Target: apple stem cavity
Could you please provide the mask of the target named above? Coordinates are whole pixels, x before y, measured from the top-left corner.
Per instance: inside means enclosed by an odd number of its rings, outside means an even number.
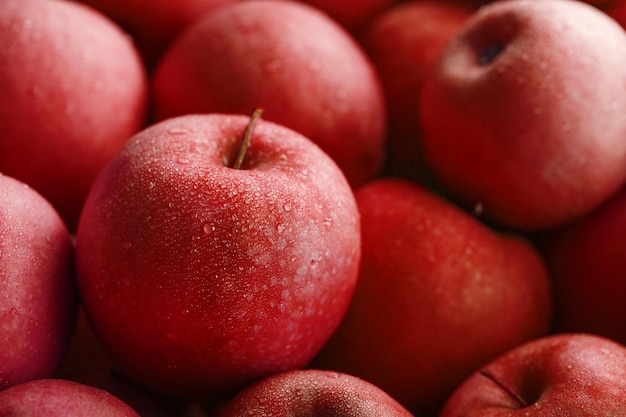
[[[504,46],[498,43],[493,43],[479,49],[478,54],[478,61],[479,65],[484,66],[488,65],[495,60],[500,53],[504,50]]]
[[[260,117],[263,111],[261,108],[256,108],[252,114],[249,122],[243,136],[237,155],[233,165],[233,169],[241,169],[246,152],[250,145],[252,132],[255,123]]]
[[[523,408],[527,407],[529,404],[515,389],[494,374],[491,370],[487,368],[483,368],[479,373],[492,381],[497,385],[519,404]]]

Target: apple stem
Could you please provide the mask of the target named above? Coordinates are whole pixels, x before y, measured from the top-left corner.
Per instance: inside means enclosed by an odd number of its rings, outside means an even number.
[[[243,137],[235,160],[233,166],[234,169],[240,169],[242,165],[246,152],[250,145],[252,132],[254,125],[257,120],[262,115],[263,110],[257,107],[251,116]]]
[[[481,374],[489,379],[499,386],[502,389],[520,405],[523,407],[527,407],[529,404],[515,389],[499,378],[488,368],[483,368],[480,372]]]

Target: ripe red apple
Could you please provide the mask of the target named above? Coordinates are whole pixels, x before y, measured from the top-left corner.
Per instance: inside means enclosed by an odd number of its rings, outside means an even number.
[[[626,345],[626,306],[621,294],[626,294],[626,281],[624,277],[626,269],[626,257],[624,251],[626,244],[626,190],[623,190],[599,208],[575,222],[558,229],[547,232],[538,237],[537,243],[543,255],[549,270],[554,290],[554,332],[586,332],[602,335]]]
[[[124,373],[145,386],[165,394],[208,400],[230,394],[252,381],[274,373],[306,365],[329,338],[345,312],[356,283],[360,253],[360,233],[359,218],[352,190],[336,164],[309,139],[281,125],[240,115],[213,114],[181,116],[156,124],[133,137],[99,175],[85,204],[76,236],[78,284],[85,311],[99,339]],[[242,137],[252,137],[240,169],[234,167]]]
[[[77,300],[74,285],[74,247],[69,233],[61,218],[48,201],[30,187],[14,178],[0,174],[0,390],[34,379],[51,377],[66,352],[74,324]]]
[[[616,192],[626,179],[626,96],[623,92],[626,75],[626,33],[615,21],[595,7],[578,1],[564,0],[509,0],[493,2],[476,12],[445,50],[436,70],[425,86],[422,95],[421,119],[424,134],[422,144],[429,166],[452,198],[470,208],[478,203],[484,210],[485,218],[507,227],[529,231],[555,227],[573,220],[592,210]]]
[[[320,416],[333,417],[411,417],[412,414],[386,393],[377,387],[359,378],[349,375],[330,371],[316,370],[294,370],[267,377],[249,386],[240,392],[219,411],[216,417],[238,417],[246,415],[294,417],[316,417]]]
[[[35,0],[3,0],[0,9],[0,117],[0,171],[28,183],[53,204],[73,233],[81,208],[92,181],[102,166],[123,143],[142,126],[146,110],[148,85],[144,67],[130,38],[108,18],[92,9],[75,2],[60,0],[43,1]]]
[[[0,392],[0,416],[56,417],[140,417],[137,413],[128,405],[108,392],[91,386],[61,379],[41,379],[22,383]]]
[[[574,416],[578,417],[621,416],[626,414],[626,348],[615,341],[590,334],[571,333],[553,335],[528,342],[509,351],[476,372],[457,388],[448,400],[438,417],[504,417],[522,415],[530,417],[549,416]]]
[[[453,389],[480,365],[519,344],[547,333],[549,329],[551,304],[549,283],[545,267],[535,249],[519,236],[500,235],[463,211],[409,180],[377,179],[357,189],[355,193],[361,216],[362,240],[362,262],[357,286],[351,305],[339,328],[310,366],[314,368],[331,369],[360,377],[380,387],[416,415],[430,415],[438,409]]]
[[[258,107],[265,108],[264,117],[297,131],[315,142],[335,160],[353,186],[365,182],[378,174],[382,167],[385,145],[386,110],[381,86],[372,63],[354,38],[322,12],[302,3],[283,0],[257,0],[230,5],[206,16],[186,30],[168,50],[156,67],[153,76],[154,107],[157,119],[192,113],[218,112],[248,114]]]
[[[170,43],[175,39],[178,34],[194,21],[204,14],[212,12],[223,6],[234,3],[241,0],[152,0],[147,2],[143,0],[79,0],[82,2],[88,4],[104,13],[119,24],[132,35],[133,39],[142,55],[147,66],[151,68]]]
[[[418,116],[421,91],[425,80],[439,58],[442,51],[452,37],[457,33],[473,11],[471,8],[448,2],[425,0],[416,0],[398,4],[378,14],[365,28],[360,40],[375,66],[385,93],[388,116],[388,170],[393,173],[402,175],[429,184],[428,174],[418,140],[420,125]]]

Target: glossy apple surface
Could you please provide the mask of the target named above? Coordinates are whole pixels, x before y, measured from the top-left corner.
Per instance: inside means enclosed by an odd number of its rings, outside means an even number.
[[[257,416],[312,417],[324,416],[329,417],[409,417],[413,415],[382,390],[366,381],[350,375],[330,371],[316,370],[294,370],[268,377],[240,391],[215,417],[235,417],[247,415]]]
[[[486,368],[494,377],[488,378],[478,370],[462,384],[448,400],[439,417],[503,417],[523,415],[528,417],[559,416],[593,417],[602,416],[620,416],[626,413],[624,399],[626,395],[626,348],[612,340],[589,334],[568,333],[554,335],[534,340],[515,348],[489,363]]]
[[[157,66],[152,79],[155,114],[157,119],[192,113],[219,112],[249,114],[257,107],[264,108],[264,118],[294,129],[315,142],[336,161],[353,187],[372,178],[381,171],[385,150],[386,110],[381,86],[372,63],[355,40],[341,27],[320,11],[302,3],[278,0],[257,0],[231,5],[207,16],[185,31],[167,51]]]
[[[292,130],[261,119],[254,125],[251,143],[240,170],[232,166],[251,117],[240,115],[212,114],[181,116],[152,126],[132,138],[96,180],[82,214],[76,238],[78,283],[83,304],[94,330],[123,372],[147,387],[171,395],[209,399],[233,391],[258,378],[305,365],[329,338],[346,310],[356,284],[360,254],[360,227],[353,192],[336,164],[311,141]]]
[[[130,406],[108,392],[86,385],[60,379],[41,379],[22,383],[0,392],[0,416],[55,417],[140,417]]]
[[[551,300],[547,273],[540,257],[529,243],[516,236],[499,235],[463,211],[408,180],[380,179],[359,188],[355,193],[361,216],[362,238],[362,261],[356,292],[346,315],[339,328],[310,366],[351,374],[366,380],[383,389],[416,415],[430,415],[438,409],[453,389],[480,365],[522,342],[547,334],[550,322]]]
[[[3,0],[0,10],[0,73],[0,171],[28,183],[53,204],[73,233],[81,208],[92,181],[104,164],[129,136],[137,132],[142,125],[145,117],[148,87],[144,67],[131,40],[117,25],[100,13],[79,3],[61,0],[42,1],[36,0]]]
[[[595,208],[618,190],[626,178],[626,96],[622,93],[626,72],[626,33],[616,22],[595,7],[578,1],[558,0],[510,0],[493,2],[477,11],[446,49],[437,69],[423,90],[421,113],[424,151],[429,165],[441,184],[456,201],[468,207],[478,204],[484,209],[485,218],[507,227],[529,231],[555,227],[575,219]]]
[[[74,285],[74,249],[69,232],[58,214],[48,201],[30,187],[16,179],[0,174],[0,390],[34,379],[51,377],[65,354],[74,325],[77,300]]]

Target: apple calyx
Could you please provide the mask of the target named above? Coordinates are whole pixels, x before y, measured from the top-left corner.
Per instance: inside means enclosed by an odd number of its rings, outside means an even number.
[[[250,118],[250,120],[244,133],[239,149],[233,165],[233,169],[241,169],[246,152],[250,145],[252,132],[255,123],[260,117],[263,111],[264,110],[260,108],[255,109]]]
[[[519,404],[523,408],[528,407],[529,403],[511,386],[494,374],[491,370],[487,368],[480,369],[480,374],[484,376],[492,381],[497,385]]]

